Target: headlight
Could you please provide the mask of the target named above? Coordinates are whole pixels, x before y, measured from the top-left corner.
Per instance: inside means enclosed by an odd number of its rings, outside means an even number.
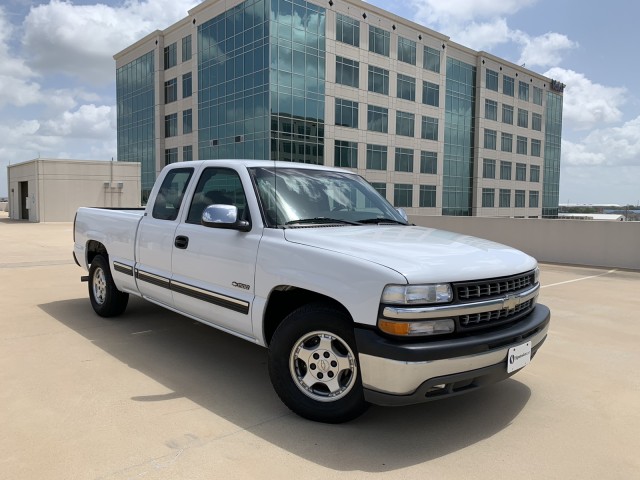
[[[424,285],[389,285],[385,287],[382,294],[381,303],[385,304],[406,305],[443,303],[449,303],[453,298],[452,287],[448,284],[428,284]]]
[[[538,284],[540,280],[540,270],[537,266],[534,272],[534,284]]]

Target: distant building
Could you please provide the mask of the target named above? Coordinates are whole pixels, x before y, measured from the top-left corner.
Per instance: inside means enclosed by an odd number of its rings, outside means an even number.
[[[99,207],[134,207],[140,205],[140,163],[79,160],[35,159],[23,163],[13,164],[8,167],[9,217],[16,220],[21,219],[33,222],[69,222],[73,220],[77,208],[82,206]]]
[[[585,220],[613,221],[625,221],[624,215],[618,214],[607,214],[585,213],[559,213],[558,218],[562,219]]]
[[[142,162],[142,195],[145,200],[161,167],[169,163],[199,159],[241,158],[297,161],[343,167],[359,172],[396,206],[405,208],[408,214],[551,217],[558,214],[563,92],[565,85],[485,52],[478,52],[451,41],[449,37],[358,0],[323,1],[311,0],[208,0],[189,11],[188,16],[164,30],[154,32],[115,55],[117,84],[118,160]]]

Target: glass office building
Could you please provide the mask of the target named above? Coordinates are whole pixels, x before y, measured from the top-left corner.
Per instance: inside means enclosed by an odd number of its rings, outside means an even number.
[[[561,129],[562,89],[552,80],[487,53],[470,50],[444,35],[357,0],[335,2],[294,0],[208,0],[192,9],[182,21],[147,36],[116,55],[118,108],[118,160],[143,162],[143,199],[164,164],[201,159],[241,158],[293,161],[349,168],[361,174],[395,205],[403,207],[410,214],[536,217],[557,215]]]

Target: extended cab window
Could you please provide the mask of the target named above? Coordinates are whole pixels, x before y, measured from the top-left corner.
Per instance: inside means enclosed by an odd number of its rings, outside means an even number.
[[[231,169],[211,167],[204,170],[198,182],[189,211],[186,223],[200,224],[203,211],[207,206],[215,204],[233,205],[238,208],[238,220],[250,220],[246,202],[246,198],[241,181],[237,172]]]
[[[168,172],[163,181],[155,201],[152,212],[153,218],[165,220],[174,220],[177,218],[185,191],[188,185],[193,172],[193,168],[177,168]]]

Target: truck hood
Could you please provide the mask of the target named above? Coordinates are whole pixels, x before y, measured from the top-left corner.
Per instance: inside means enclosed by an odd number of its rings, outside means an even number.
[[[409,283],[450,282],[507,276],[533,269],[536,265],[535,259],[516,249],[487,240],[436,229],[413,226],[401,226],[371,225],[370,226],[320,227],[291,228],[285,230],[285,237],[287,241],[355,257],[388,267],[402,274]]]

